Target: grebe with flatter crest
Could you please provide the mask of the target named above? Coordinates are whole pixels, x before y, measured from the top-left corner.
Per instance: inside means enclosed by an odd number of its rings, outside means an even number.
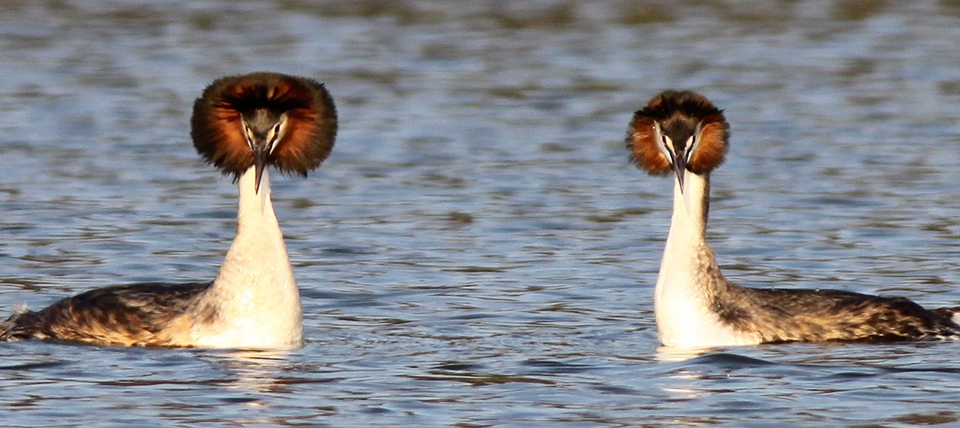
[[[271,200],[268,168],[274,165],[280,172],[304,176],[320,165],[333,148],[337,127],[337,117],[334,102],[323,85],[311,79],[274,73],[261,72],[221,78],[209,85],[195,102],[191,122],[191,134],[195,147],[205,160],[234,178],[240,188],[237,233],[218,274],[212,282],[181,284],[147,283],[113,286],[95,289],[59,301],[39,311],[17,310],[7,321],[0,323],[0,340],[50,339],[98,345],[270,349],[302,346],[302,313],[299,292]]]
[[[729,127],[722,111],[704,97],[694,92],[667,90],[654,97],[646,107],[634,113],[626,138],[632,160],[642,169],[653,175],[672,175],[674,179],[674,200],[672,220],[655,289],[654,306],[659,338],[664,346],[703,347],[792,342],[828,342],[832,341],[875,342],[948,339],[960,339],[959,307],[928,310],[903,297],[883,297],[833,290],[787,289],[755,289],[734,285],[723,276],[705,239],[709,200],[709,173],[723,162],[728,147]]]

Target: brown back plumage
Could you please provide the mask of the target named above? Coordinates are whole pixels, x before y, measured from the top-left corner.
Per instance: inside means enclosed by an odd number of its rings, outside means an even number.
[[[667,90],[652,98],[646,107],[635,112],[629,127],[626,140],[631,152],[631,159],[641,168],[653,175],[662,175],[671,173],[674,161],[659,147],[657,139],[663,136],[669,137],[673,144],[674,153],[687,158],[685,168],[696,174],[707,173],[723,163],[728,146],[729,126],[722,112],[703,96],[691,91]],[[685,147],[688,138],[696,133],[699,124],[699,144],[694,147]],[[686,153],[687,149],[692,149],[694,153]],[[656,131],[659,124],[660,132]]]
[[[728,284],[727,293],[722,298],[716,297],[712,303],[722,321],[740,330],[759,332],[763,343],[843,341],[848,342],[888,342],[918,340],[937,340],[957,337],[960,327],[951,320],[952,310],[948,308],[933,310],[928,310],[914,302],[902,297],[883,297],[836,290],[772,289],[754,289]]]
[[[209,288],[212,283],[172,284],[143,283],[94,289],[59,301],[37,312],[17,311],[6,321],[0,323],[0,341],[11,341],[33,339],[59,339],[88,344],[112,346],[169,346],[172,338],[166,330],[176,326],[174,321],[181,315],[186,314],[201,294]],[[206,321],[215,316],[212,308],[202,308],[200,312],[190,314],[195,318],[199,317]]]
[[[191,134],[195,147],[205,160],[221,170],[225,174],[233,174],[236,178],[254,164],[254,156],[245,139],[240,119],[242,114],[258,109],[268,109],[277,115],[286,113],[289,128],[268,159],[268,163],[276,166],[280,172],[304,176],[323,162],[333,147],[337,130],[337,115],[333,101],[323,84],[311,79],[268,72],[259,72],[242,75],[222,77],[210,84],[195,102],[191,124]]]

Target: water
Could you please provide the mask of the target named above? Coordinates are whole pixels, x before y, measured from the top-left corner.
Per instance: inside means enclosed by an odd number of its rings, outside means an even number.
[[[5,313],[21,302],[35,308],[92,287],[125,282],[206,280],[214,275],[233,235],[236,191],[228,180],[202,164],[189,143],[188,120],[193,101],[208,82],[223,75],[264,69],[310,76],[326,83],[339,106],[342,128],[331,158],[308,179],[274,178],[275,203],[303,295],[307,344],[289,353],[103,348],[36,342],[3,344],[0,360],[0,413],[4,426],[235,425],[383,426],[878,425],[956,424],[960,419],[960,345],[953,343],[759,346],[683,354],[657,347],[651,295],[671,210],[669,180],[649,177],[628,164],[623,139],[631,113],[667,87],[697,89],[725,109],[733,129],[730,158],[714,175],[710,240],[728,277],[742,285],[828,288],[908,296],[930,307],[960,303],[960,197],[960,150],[960,9],[955,2],[767,1],[698,6],[691,2],[474,2],[369,0],[358,2],[5,2],[0,7],[0,305]]]

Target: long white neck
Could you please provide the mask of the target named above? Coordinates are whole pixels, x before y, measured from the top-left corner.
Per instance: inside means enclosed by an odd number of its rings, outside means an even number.
[[[270,197],[270,184],[268,172],[264,170],[259,192],[255,190],[255,172],[252,166],[239,178],[239,207],[237,233],[209,293],[207,304],[215,308],[215,315],[206,331],[199,337],[197,346],[241,348],[287,348],[302,346],[302,312],[299,294],[283,239]]]
[[[722,324],[711,308],[717,294],[726,283],[718,268],[713,251],[708,247],[705,239],[709,200],[709,177],[705,174],[701,176],[686,171],[684,179],[684,188],[682,193],[678,181],[674,180],[674,202],[671,225],[656,286],[654,306],[660,341],[667,346],[710,346],[737,343],[752,343],[755,339],[751,337],[743,337]]]

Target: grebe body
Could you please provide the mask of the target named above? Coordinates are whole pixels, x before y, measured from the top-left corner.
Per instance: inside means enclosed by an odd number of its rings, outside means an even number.
[[[194,145],[203,158],[226,174],[233,175],[239,187],[239,204],[236,235],[217,276],[211,282],[187,284],[135,284],[99,288],[64,299],[36,312],[20,310],[0,325],[0,340],[51,339],[98,345],[233,348],[289,348],[302,346],[302,313],[299,292],[272,203],[268,169],[272,165],[282,172],[305,176],[326,158],[333,146],[337,127],[336,111],[332,100],[323,85],[310,79],[272,73],[252,73],[221,78],[213,82],[195,102],[191,123]]]
[[[674,179],[673,213],[655,290],[654,305],[659,338],[664,346],[701,347],[747,345],[766,343],[847,341],[872,342],[960,338],[959,307],[928,310],[905,298],[873,296],[836,290],[760,289],[741,287],[729,281],[722,275],[713,252],[706,242],[706,229],[709,207],[709,173],[723,162],[728,147],[729,127],[722,111],[701,95],[688,91],[665,91],[652,99],[646,107],[636,112],[628,130],[627,142],[632,151],[631,156],[638,166],[653,175],[671,175]]]

